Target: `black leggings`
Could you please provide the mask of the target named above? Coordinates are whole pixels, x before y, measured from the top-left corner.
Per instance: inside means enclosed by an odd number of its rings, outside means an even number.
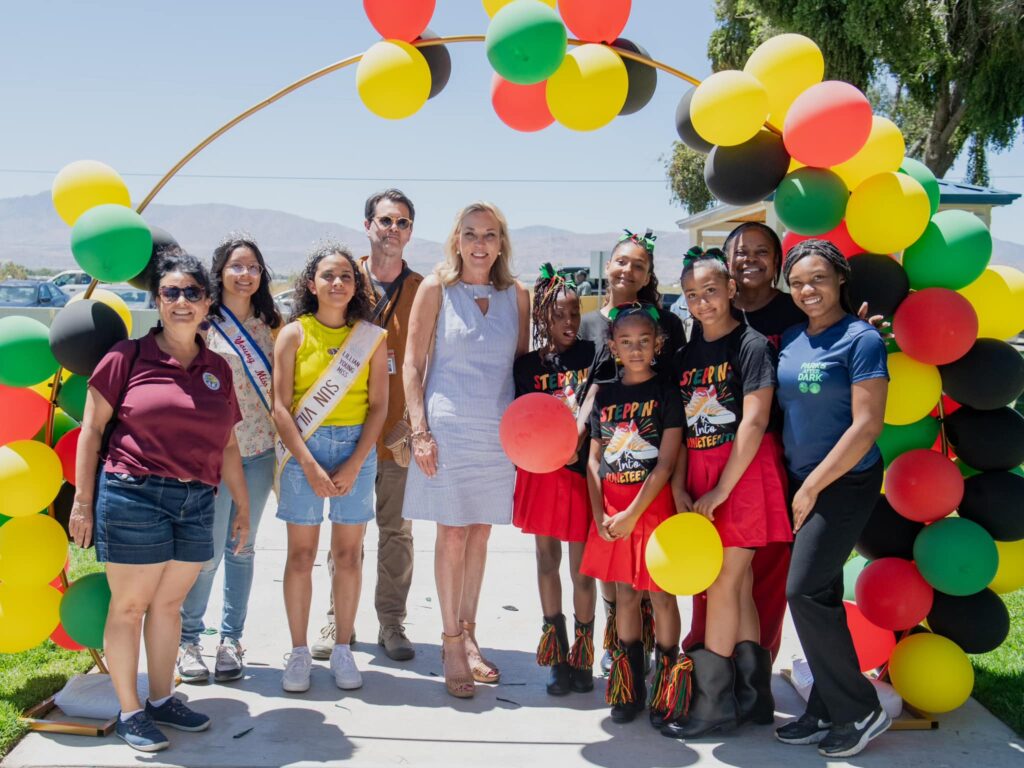
[[[844,475],[821,492],[812,511],[795,537],[787,583],[786,594],[795,626],[814,679],[814,684],[808,701],[807,712],[823,720],[839,724],[859,720],[880,705],[873,685],[861,673],[843,606],[843,567],[874,507],[881,488],[883,467],[880,461],[868,470]],[[795,493],[802,481],[790,476],[791,493]]]

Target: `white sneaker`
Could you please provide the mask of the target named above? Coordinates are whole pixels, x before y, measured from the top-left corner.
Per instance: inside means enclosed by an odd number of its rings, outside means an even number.
[[[182,682],[188,683],[207,682],[209,678],[209,671],[202,657],[201,646],[197,643],[180,645],[177,669]]]
[[[335,678],[336,684],[340,689],[347,690],[359,689],[362,685],[362,678],[349,647],[341,645],[335,645],[330,660],[330,666]]]
[[[282,689],[287,692],[306,692],[310,687],[310,681],[312,658],[308,650],[299,651],[295,650],[285,656],[286,666],[282,678]]]
[[[217,682],[227,682],[237,680],[243,677],[244,671],[244,665],[243,661],[244,651],[237,640],[230,638],[225,638],[223,642],[217,649],[214,673],[214,677]]]

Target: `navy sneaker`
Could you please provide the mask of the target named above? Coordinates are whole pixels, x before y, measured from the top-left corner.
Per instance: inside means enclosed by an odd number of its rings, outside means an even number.
[[[167,702],[157,707],[147,700],[146,707],[146,712],[153,722],[180,730],[194,732],[206,730],[210,725],[210,716],[193,711],[182,701],[173,695]]]
[[[860,720],[839,725],[833,725],[828,734],[820,743],[818,747],[819,753],[826,757],[850,757],[858,754],[866,747],[869,742],[887,730],[892,722],[890,718],[880,706]]]
[[[145,752],[155,752],[165,749],[170,745],[167,737],[156,726],[150,716],[144,710],[135,714],[126,721],[122,721],[119,713],[115,729],[116,735],[134,749]]]
[[[812,714],[804,713],[801,717],[782,726],[775,731],[776,738],[785,744],[798,745],[816,744],[822,741],[829,733],[832,723],[821,720]]]

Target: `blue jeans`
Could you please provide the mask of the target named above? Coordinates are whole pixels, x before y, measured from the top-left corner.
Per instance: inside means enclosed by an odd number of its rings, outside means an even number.
[[[196,581],[182,605],[181,644],[195,644],[204,629],[203,621],[217,569],[222,559],[225,563],[223,606],[221,624],[221,638],[240,639],[244,628],[254,571],[254,543],[262,514],[272,487],[275,464],[274,450],[242,459],[242,463],[250,502],[250,529],[248,539],[239,553],[235,555],[231,532],[237,509],[227,487],[222,482],[215,500],[213,531],[214,555],[202,567]]]

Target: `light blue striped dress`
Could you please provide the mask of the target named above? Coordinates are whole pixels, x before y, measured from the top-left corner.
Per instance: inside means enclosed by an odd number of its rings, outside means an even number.
[[[519,316],[515,284],[502,292],[490,286],[468,285],[460,282],[443,289],[443,297],[424,395],[429,427],[438,446],[438,473],[428,479],[413,460],[409,468],[403,506],[403,518],[415,520],[428,520],[452,526],[511,523],[515,469],[499,445],[499,421],[514,397],[512,369],[518,342]],[[480,309],[473,297],[491,296],[486,316]]]

